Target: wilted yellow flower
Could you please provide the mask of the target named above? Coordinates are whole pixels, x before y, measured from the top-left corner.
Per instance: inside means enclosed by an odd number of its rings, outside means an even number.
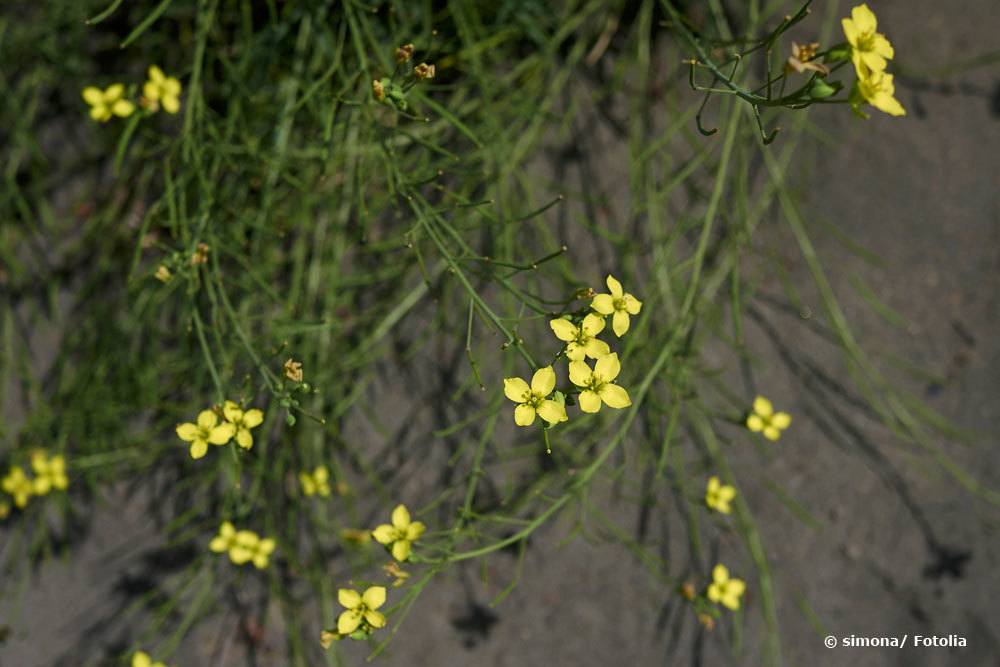
[[[236,433],[236,428],[234,424],[227,422],[220,424],[217,415],[211,410],[205,410],[199,413],[196,423],[181,423],[176,428],[176,432],[179,438],[190,443],[190,455],[195,459],[201,459],[207,452],[209,442],[215,445],[225,445]]]
[[[123,84],[114,84],[102,91],[96,87],[86,87],[82,92],[82,96],[85,102],[90,105],[90,117],[94,120],[101,122],[106,122],[114,115],[121,117],[128,117],[134,112],[135,108],[134,104],[124,98],[125,88]]]
[[[68,487],[68,479],[65,473],[65,461],[63,456],[57,455],[48,459],[43,451],[35,451],[31,457],[31,465],[35,475],[33,482],[33,493],[40,496],[47,494],[51,489],[64,490]]]
[[[717,564],[714,568],[712,574],[713,581],[707,589],[707,596],[710,601],[719,603],[733,611],[738,610],[740,606],[740,598],[745,591],[746,585],[742,579],[730,578],[728,569],[723,564]]]
[[[225,401],[223,408],[224,417],[235,429],[235,437],[239,446],[245,449],[250,449],[253,445],[252,429],[260,425],[263,421],[263,412],[258,409],[242,410],[238,404],[232,401]]]
[[[299,478],[304,495],[309,496],[318,495],[324,497],[330,496],[331,490],[329,484],[329,472],[325,466],[319,466],[311,473],[308,471],[303,471],[299,473]]]
[[[866,77],[857,79],[857,89],[861,98],[876,108],[892,116],[905,116],[905,110],[894,94],[893,75],[883,72],[870,72]]]
[[[612,353],[598,359],[593,370],[583,361],[571,361],[569,365],[570,380],[576,385],[584,389],[579,396],[579,406],[584,412],[595,413],[600,410],[602,402],[612,408],[621,409],[631,405],[631,400],[626,390],[613,382],[620,372],[620,364],[617,353]]]
[[[142,651],[138,651],[133,654],[131,663],[131,667],[166,667],[165,663],[158,661],[154,662],[149,655]]]
[[[801,44],[791,41],[792,52],[787,61],[787,69],[801,73],[807,70],[811,70],[823,75],[829,74],[829,68],[824,64],[814,60],[819,48],[819,43],[815,42],[813,43]]]
[[[588,313],[579,326],[575,325],[567,319],[559,318],[550,321],[550,326],[557,338],[567,343],[565,354],[571,361],[580,361],[587,357],[598,359],[610,353],[610,349],[607,343],[598,339],[597,335],[605,328],[605,322],[603,317],[594,313]]]
[[[290,358],[283,364],[283,370],[286,377],[293,382],[302,382],[303,376],[302,363]]]
[[[422,63],[414,67],[414,73],[417,78],[427,80],[435,77],[435,66],[432,64]]]
[[[337,633],[343,636],[351,634],[360,628],[365,631],[369,629],[377,629],[385,626],[386,618],[382,613],[377,611],[386,601],[387,588],[380,586],[371,586],[362,595],[351,589],[338,589],[338,601],[345,609],[337,619]]]
[[[168,267],[161,264],[157,269],[154,275],[156,279],[160,280],[161,282],[165,283],[169,282],[172,278],[172,274]]]
[[[398,64],[401,64],[410,60],[414,51],[414,45],[411,43],[398,47],[395,52],[395,59]]]
[[[166,112],[173,114],[177,113],[180,107],[179,97],[182,89],[181,84],[177,78],[165,76],[162,70],[157,65],[151,65],[148,71],[149,80],[143,86],[143,95],[150,109],[155,112],[161,104]]]
[[[717,476],[713,476],[709,478],[706,489],[705,502],[708,507],[724,514],[731,514],[731,509],[730,502],[734,499],[736,492],[735,487],[728,485],[723,485]]]
[[[774,441],[779,439],[782,431],[788,428],[791,422],[791,416],[783,412],[775,412],[770,401],[762,396],[757,396],[754,401],[752,413],[746,418],[746,425],[752,432],[762,432],[765,438]]]
[[[851,46],[852,60],[859,78],[864,78],[870,72],[881,72],[886,68],[887,60],[893,58],[894,52],[893,47],[885,36],[877,31],[877,20],[875,15],[865,3],[852,8],[851,17],[842,19],[842,25],[844,33]]]
[[[390,562],[382,566],[382,568],[389,577],[394,578],[393,587],[399,587],[404,585],[410,574],[402,569],[396,561],[390,561]]]
[[[33,484],[21,467],[13,466],[5,477],[0,482],[0,486],[5,492],[13,497],[15,505],[19,508],[24,508],[33,492]]]
[[[193,266],[207,263],[208,259],[208,255],[210,251],[210,247],[207,243],[199,242],[196,246],[195,252],[192,255],[190,263]]]
[[[386,96],[385,91],[385,87],[381,80],[376,80],[372,81],[373,94],[376,99],[381,102],[385,100]]]
[[[603,316],[613,315],[612,322],[612,329],[619,338],[628,331],[630,324],[630,315],[636,315],[640,312],[642,303],[632,295],[624,292],[621,283],[609,274],[605,280],[611,294],[598,294],[594,296],[591,305],[594,310]]]
[[[394,510],[391,516],[392,525],[386,524],[379,525],[372,531],[372,535],[376,541],[385,546],[390,546],[392,555],[397,560],[404,563],[410,556],[412,543],[420,537],[425,531],[425,525],[418,521],[412,521],[409,512],[405,505],[400,504]]]
[[[529,426],[534,422],[536,413],[551,424],[568,420],[564,404],[547,398],[553,391],[556,383],[556,374],[550,365],[536,371],[533,376],[530,387],[526,381],[520,378],[504,378],[504,391],[507,398],[518,404],[514,411],[515,423],[520,426]]]

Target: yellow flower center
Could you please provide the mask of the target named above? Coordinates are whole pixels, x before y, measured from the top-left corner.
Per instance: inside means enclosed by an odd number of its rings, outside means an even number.
[[[876,39],[876,34],[873,30],[865,33],[860,34],[857,39],[857,43],[856,47],[858,51],[868,52],[869,51],[874,51]]]
[[[626,309],[626,303],[624,297],[613,298],[613,306],[614,310],[618,311],[622,311]]]

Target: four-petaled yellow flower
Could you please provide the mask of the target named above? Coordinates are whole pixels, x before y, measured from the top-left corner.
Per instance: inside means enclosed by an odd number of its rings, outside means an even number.
[[[32,454],[31,463],[35,476],[33,483],[33,491],[35,495],[46,495],[51,489],[64,490],[68,488],[68,479],[65,472],[65,459],[59,454],[48,459],[43,451],[37,451]]]
[[[149,655],[142,651],[138,651],[133,654],[131,663],[131,667],[166,667],[165,663],[158,661],[154,662]]]
[[[570,380],[576,385],[584,388],[579,397],[579,406],[584,412],[595,413],[601,409],[602,402],[612,408],[621,409],[631,405],[631,400],[626,390],[613,382],[620,372],[620,364],[617,353],[612,353],[598,359],[593,370],[583,361],[571,361],[569,365]]]
[[[893,47],[885,36],[877,31],[877,20],[875,15],[865,3],[852,8],[851,17],[842,19],[842,25],[844,33],[851,46],[852,59],[859,79],[867,78],[868,74],[872,72],[881,72],[886,68],[887,60],[892,59],[894,54]]]
[[[377,611],[386,601],[386,588],[382,586],[373,586],[366,589],[363,595],[352,589],[338,589],[338,601],[346,610],[339,615],[337,622],[337,634],[344,636],[349,635],[363,626],[362,630],[383,628],[386,623],[386,618],[381,612]]]
[[[0,485],[5,492],[13,497],[15,505],[19,508],[24,508],[34,491],[33,484],[21,467],[13,466],[3,479]]]
[[[176,114],[180,107],[179,97],[182,89],[180,81],[174,77],[167,77],[157,65],[151,65],[148,71],[149,80],[144,84],[143,95],[150,109],[155,112],[161,104],[164,110],[171,114]]]
[[[711,476],[708,481],[705,496],[705,502],[708,507],[724,514],[731,514],[731,509],[730,503],[736,495],[736,489],[732,486],[722,484],[717,476]]]
[[[893,75],[883,72],[872,72],[866,77],[857,80],[857,91],[864,100],[879,110],[892,116],[905,116],[905,110],[894,94]]]
[[[90,114],[91,118],[100,122],[106,122],[114,115],[121,117],[128,117],[134,112],[135,108],[134,104],[124,98],[125,88],[123,84],[113,84],[104,90],[91,86],[84,89],[82,93],[83,100],[91,107]]]
[[[236,433],[236,427],[233,423],[225,422],[220,425],[217,415],[211,410],[204,410],[197,416],[197,423],[185,423],[177,425],[176,430],[178,437],[187,442],[191,443],[190,454],[193,459],[201,459],[207,452],[209,442],[215,445],[225,445]]]
[[[640,312],[642,303],[632,295],[624,292],[621,283],[609,274],[605,281],[611,294],[596,294],[591,303],[591,307],[598,313],[603,316],[613,315],[612,322],[612,328],[617,337],[621,337],[628,331],[630,324],[630,315],[636,315]]]
[[[723,564],[717,564],[714,568],[712,574],[712,581],[707,590],[707,596],[710,601],[719,603],[731,610],[738,610],[740,606],[740,598],[744,593],[746,586],[743,580],[735,578],[730,578],[728,569]]]
[[[514,413],[515,423],[520,426],[529,426],[534,422],[536,413],[546,421],[552,424],[568,420],[564,404],[547,398],[553,392],[556,382],[556,374],[550,365],[536,371],[533,376],[530,387],[526,381],[520,378],[504,378],[504,392],[507,398],[519,404],[515,409]]]
[[[376,541],[385,546],[390,546],[392,555],[397,561],[404,562],[410,557],[412,543],[424,533],[426,527],[422,522],[412,521],[409,512],[405,506],[401,504],[394,509],[391,517],[392,525],[386,524],[379,525],[372,531],[372,535]]]
[[[242,410],[238,404],[232,401],[224,401],[223,412],[225,419],[235,427],[235,437],[238,445],[245,449],[250,449],[253,445],[252,429],[260,425],[263,421],[263,412],[258,409]]]
[[[791,422],[791,416],[783,412],[774,412],[772,404],[769,400],[761,396],[757,396],[754,401],[752,413],[746,418],[746,425],[752,432],[762,432],[765,438],[772,441],[779,440],[782,431],[788,428]]]
[[[219,534],[211,540],[209,546],[210,550],[216,553],[228,552],[231,561],[238,566],[252,561],[257,569],[263,569],[268,566],[270,554],[275,550],[276,542],[270,538],[261,539],[256,533],[248,530],[236,530],[232,523],[226,521],[221,524]]]
[[[309,496],[318,495],[324,497],[330,496],[331,490],[329,484],[329,472],[325,466],[319,466],[311,473],[308,471],[303,471],[299,473],[299,478],[304,495]]]
[[[579,326],[575,325],[567,319],[559,318],[550,321],[550,326],[558,339],[567,342],[565,353],[571,361],[580,361],[587,357],[598,359],[610,353],[610,349],[607,343],[598,339],[597,335],[605,328],[604,318],[591,312],[583,320]]]

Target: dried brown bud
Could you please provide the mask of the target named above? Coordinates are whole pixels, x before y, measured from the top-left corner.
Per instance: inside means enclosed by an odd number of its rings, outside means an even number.
[[[380,80],[373,80],[372,83],[373,94],[378,101],[384,101],[385,95],[384,87]]]
[[[414,45],[410,43],[397,48],[395,52],[395,59],[398,64],[405,63],[411,59],[414,51]]]
[[[201,242],[197,244],[196,249],[191,258],[191,265],[205,264],[208,260],[208,254],[211,248],[205,243]]]
[[[302,364],[290,358],[284,363],[283,367],[284,373],[286,377],[294,382],[302,382],[303,378]]]
[[[434,78],[435,74],[435,66],[432,64],[422,63],[414,67],[414,73],[416,77],[425,80]]]

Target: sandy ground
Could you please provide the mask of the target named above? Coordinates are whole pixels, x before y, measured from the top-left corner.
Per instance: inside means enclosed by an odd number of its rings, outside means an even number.
[[[1000,628],[995,620],[1000,552],[995,512],[886,431],[836,388],[845,379],[836,349],[809,332],[807,322],[760,299],[748,324],[748,344],[759,356],[753,382],[796,416],[793,431],[769,454],[750,449],[734,459],[741,490],[756,513],[776,581],[784,660],[788,665],[1000,665]],[[971,447],[940,441],[935,444],[995,488],[1000,478],[1000,343],[994,333],[1000,329],[1000,71],[993,65],[925,84],[913,77],[899,81],[898,96],[911,113],[903,121],[879,117],[862,124],[841,109],[822,109],[814,117],[838,144],[810,143],[800,155],[805,214],[821,257],[859,339],[880,359],[899,358],[931,372],[926,378],[883,362],[886,372],[961,427],[976,434]],[[624,549],[610,542],[560,544],[566,527],[556,522],[532,538],[517,588],[496,608],[488,604],[515,573],[515,559],[503,553],[489,559],[485,573],[476,566],[453,569],[422,596],[381,665],[757,665],[760,658],[758,600],[751,589],[739,654],[730,653],[729,620],[710,633],[701,630],[690,613]],[[1,667],[41,667],[84,664],[67,651],[83,632],[101,633],[104,648],[126,647],[129,627],[90,626],[96,610],[106,613],[122,582],[107,575],[139,567],[136,556],[154,538],[140,513],[109,513],[72,561],[46,565],[34,580],[17,610],[0,602],[0,625],[10,624],[11,634],[0,647]],[[910,71],[975,55],[994,43],[1000,9],[988,0],[961,3],[961,14],[946,2],[881,1],[876,8]],[[805,285],[809,276],[788,232],[777,221],[765,228],[757,242],[777,244],[792,280]],[[824,637],[908,637],[909,648],[824,648]],[[798,521],[761,480],[782,479],[787,492],[816,520],[812,525]],[[857,292],[859,278],[906,322],[896,327],[878,315]],[[966,648],[913,648],[914,636],[961,636]],[[639,530],[636,509],[608,500],[611,513],[629,533]],[[650,540],[679,536],[683,524],[653,518]],[[724,536],[707,550],[740,550],[737,537]],[[880,260],[876,264],[844,247],[838,233]],[[197,665],[199,651],[186,647],[172,663]],[[804,290],[803,304],[815,314],[822,309],[814,294]],[[347,650],[347,664],[361,664],[363,645]],[[780,286],[764,283],[761,294],[780,295]],[[196,633],[210,642],[224,627]],[[279,664],[262,653],[254,664]],[[831,422],[830,408],[842,418]]]

